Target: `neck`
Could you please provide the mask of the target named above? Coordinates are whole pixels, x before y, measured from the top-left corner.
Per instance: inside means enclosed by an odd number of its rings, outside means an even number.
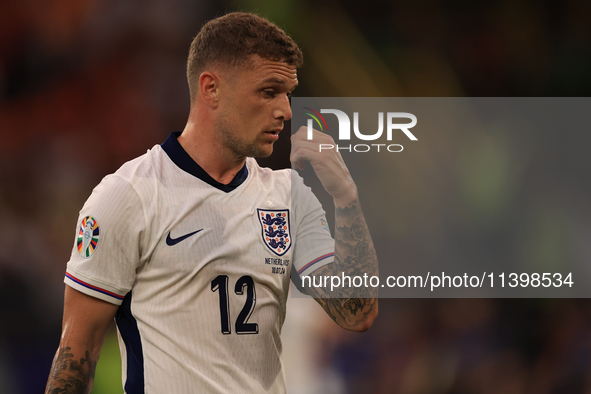
[[[195,111],[192,109],[187,123],[182,133],[178,138],[178,141],[183,148],[196,163],[215,180],[223,184],[227,184],[231,182],[234,177],[244,165],[246,160],[246,156],[237,156],[221,144],[218,137],[214,133],[213,123],[206,117],[198,117]],[[198,122],[194,119],[204,119]]]

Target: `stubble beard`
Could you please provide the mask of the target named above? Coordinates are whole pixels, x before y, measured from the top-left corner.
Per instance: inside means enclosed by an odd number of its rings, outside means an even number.
[[[271,155],[273,150],[272,148],[268,151],[259,145],[256,140],[248,141],[241,139],[232,132],[232,128],[225,119],[226,118],[222,116],[216,120],[216,129],[223,145],[238,156],[241,156],[257,158],[265,158]]]

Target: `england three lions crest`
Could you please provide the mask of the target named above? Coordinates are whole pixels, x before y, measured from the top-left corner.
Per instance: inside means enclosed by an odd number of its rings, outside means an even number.
[[[291,241],[289,213],[288,209],[275,210],[257,209],[258,219],[261,225],[263,241],[267,247],[277,255],[280,256],[284,255],[289,249],[291,245]]]

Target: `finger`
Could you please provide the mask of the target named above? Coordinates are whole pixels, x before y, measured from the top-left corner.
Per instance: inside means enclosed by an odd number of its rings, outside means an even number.
[[[314,130],[313,139],[309,140],[301,131],[305,130],[307,134],[307,128],[300,128],[297,133],[293,135],[291,139],[292,147],[292,154],[295,149],[302,147],[307,147],[310,151],[321,152],[323,147],[325,151],[336,147],[333,138],[329,135],[316,130]]]
[[[296,170],[304,170],[306,167],[305,161],[301,160],[296,160],[298,161],[292,161],[292,168]]]
[[[319,144],[315,143],[311,141],[304,140],[300,140],[292,144],[290,158],[292,162],[296,162],[301,160],[305,160],[309,161],[313,164],[319,159],[316,155],[316,153],[320,153],[319,150]]]
[[[308,139],[308,127],[303,126],[298,129],[298,131],[291,136],[292,142],[300,140],[312,141],[322,143],[326,141],[333,141],[331,136],[315,129],[312,130],[312,135],[313,135],[312,139]]]

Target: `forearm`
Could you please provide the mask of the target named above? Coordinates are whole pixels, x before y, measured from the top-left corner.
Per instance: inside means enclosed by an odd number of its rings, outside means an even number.
[[[352,278],[356,276],[364,277],[378,276],[378,265],[374,246],[357,197],[355,193],[347,199],[335,200],[336,215],[335,236],[335,254],[334,263],[321,268],[313,275],[347,276]],[[342,286],[331,291],[324,289],[322,296],[315,298],[333,320],[342,327],[354,331],[365,331],[370,327],[378,313],[378,288],[361,286]]]
[[[98,359],[99,351],[93,349],[89,349],[89,346],[84,346],[62,343],[58,349],[54,358],[49,377],[45,393],[50,394],[66,393],[85,394],[91,392],[97,363]]]

